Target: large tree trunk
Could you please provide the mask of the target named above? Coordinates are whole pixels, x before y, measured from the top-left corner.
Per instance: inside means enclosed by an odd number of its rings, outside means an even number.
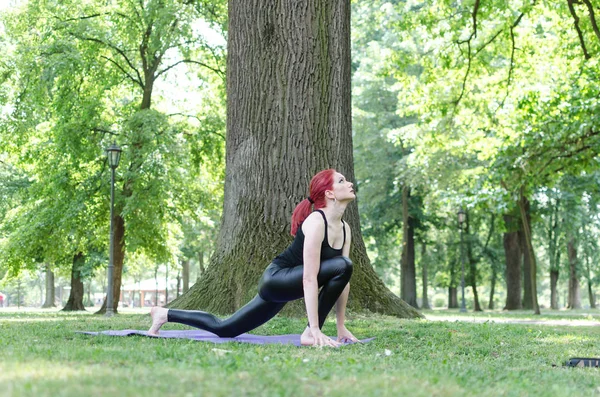
[[[580,287],[578,271],[577,266],[578,268],[577,248],[575,239],[572,237],[568,239],[567,248],[569,263],[569,285],[568,304],[568,308],[573,309],[581,309]]]
[[[45,297],[45,301],[41,307],[44,308],[56,307],[55,300],[55,294],[54,273],[47,264],[45,274],[46,272],[45,286],[46,284]]]
[[[506,226],[507,232],[504,233],[503,242],[505,254],[506,268],[506,289],[507,289],[505,310],[518,310],[522,308],[521,295],[521,263],[522,255],[519,242],[519,235],[518,231],[512,231],[516,226],[516,220],[514,216],[510,215],[504,215],[504,219]]]
[[[531,293],[533,309],[535,314],[539,315],[540,313],[537,296],[537,278],[536,276],[537,268],[535,255],[533,247],[533,243],[531,230],[531,226],[529,221],[530,217],[528,212],[529,202],[524,193],[524,186],[521,186],[518,204],[520,212],[522,224],[522,228],[525,238],[525,251],[529,258],[530,264]]]
[[[558,310],[558,302],[557,285],[559,277],[559,271],[557,270],[550,270],[550,279],[551,285],[550,283],[551,291],[551,308],[554,310]]]
[[[418,309],[416,289],[416,276],[415,257],[414,234],[414,221],[409,212],[410,187],[404,185],[402,192],[403,229],[403,238],[401,262],[401,298],[407,303]]]
[[[421,243],[421,257],[422,279],[422,309],[432,309],[428,301],[428,279],[427,268],[426,247],[426,243]]]
[[[306,1],[300,6],[294,2],[251,2],[243,0],[230,0],[229,5],[227,76],[227,121],[225,197],[220,233],[215,250],[205,274],[188,292],[172,303],[170,307],[207,310],[218,313],[231,313],[256,295],[258,279],[265,268],[292,240],[288,232],[291,213],[295,205],[306,197],[308,184],[313,175],[322,169],[335,168],[350,180],[354,180],[351,119],[350,0]],[[388,290],[370,265],[360,231],[357,206],[355,202],[347,208],[345,219],[351,227],[353,244],[350,255],[354,265],[349,307],[355,310],[368,310],[404,317],[420,317],[419,313]],[[288,305],[287,313],[304,313],[303,302]]]
[[[84,255],[81,253],[79,253],[74,256],[73,260],[71,276],[71,288],[69,298],[65,306],[62,310],[65,311],[79,311],[86,310],[83,303],[84,289],[84,285],[81,276],[81,268],[84,263]]]

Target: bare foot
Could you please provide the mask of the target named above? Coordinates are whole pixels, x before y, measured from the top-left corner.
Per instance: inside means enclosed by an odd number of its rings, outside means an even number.
[[[151,308],[152,325],[148,331],[148,335],[157,336],[159,335],[159,330],[163,324],[167,322],[167,317],[168,309],[155,306]]]
[[[314,339],[311,333],[309,328],[307,327],[303,333],[300,338],[301,344],[303,346],[311,346],[315,344]]]

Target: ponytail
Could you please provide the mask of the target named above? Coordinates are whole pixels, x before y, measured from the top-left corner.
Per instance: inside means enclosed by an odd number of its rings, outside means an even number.
[[[333,176],[336,171],[333,169],[327,169],[316,174],[311,180],[309,188],[309,197],[301,201],[294,210],[291,219],[291,228],[290,232],[292,236],[296,235],[298,229],[302,223],[311,213],[311,206],[314,205],[314,209],[324,208],[326,206],[325,191],[327,190],[331,190],[333,186]]]
[[[294,236],[296,235],[298,229],[304,220],[310,215],[311,211],[312,204],[308,199],[304,199],[297,205],[293,212],[291,220],[291,235]]]

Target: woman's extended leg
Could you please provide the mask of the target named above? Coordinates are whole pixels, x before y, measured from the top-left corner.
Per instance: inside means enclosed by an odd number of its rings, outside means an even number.
[[[207,312],[186,310],[168,309],[166,322],[175,322],[199,328],[213,333],[221,337],[234,337],[258,327],[274,317],[284,306],[286,302],[272,302],[266,301],[257,295],[254,299],[234,313],[231,317],[222,320]],[[153,324],[150,329],[149,333],[157,336],[159,327],[165,322],[159,313],[155,316],[153,312]]]

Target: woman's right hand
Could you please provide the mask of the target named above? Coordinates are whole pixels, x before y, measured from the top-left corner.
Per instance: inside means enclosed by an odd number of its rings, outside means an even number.
[[[323,333],[321,331],[319,328],[310,328],[310,332],[312,335],[314,341],[313,346],[324,347],[322,346],[338,347],[342,344],[332,339]]]

